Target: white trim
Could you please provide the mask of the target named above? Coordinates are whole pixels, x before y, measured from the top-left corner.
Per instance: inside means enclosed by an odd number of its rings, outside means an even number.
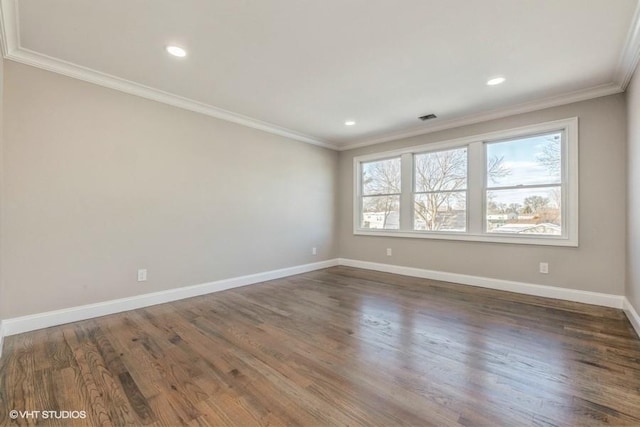
[[[569,118],[551,121],[502,130],[494,131],[481,134],[476,134],[449,140],[445,140],[382,152],[376,152],[355,157],[360,161],[370,161],[377,160],[381,158],[389,158],[399,156],[406,152],[434,151],[447,149],[465,145],[473,142],[482,141],[490,141],[504,139],[515,138],[531,134],[547,132],[550,129],[557,129],[572,126],[577,134],[578,127],[578,117],[571,117]]]
[[[335,150],[336,146],[326,141],[266,122],[213,106],[114,76],[103,73],[65,61],[34,52],[23,48],[6,54],[7,59],[60,74],[119,91],[209,116],[299,141]]]
[[[640,336],[640,318],[628,300],[622,296],[519,282],[402,266],[341,258],[324,261],[196,285],[92,304],[14,318],[0,321],[0,357],[3,337],[63,324],[150,306],[226,290],[340,265],[447,282],[463,285],[468,285],[523,294],[591,304],[625,310],[633,326]]]
[[[299,141],[335,150],[338,149],[333,143],[283,127],[210,105],[101,72],[66,61],[35,52],[21,47],[20,41],[18,1],[14,0],[0,0],[0,41],[4,58],[98,85],[202,114]]]
[[[0,44],[5,58],[127,93],[203,114],[300,141],[339,151],[343,151],[376,144],[497,119],[614,94],[624,91],[634,71],[640,57],[640,28],[639,7],[636,11],[631,28],[616,71],[616,77],[613,82],[549,97],[450,119],[441,119],[421,127],[341,144],[335,141],[328,141],[223,109],[156,89],[31,51],[20,47],[19,32],[18,5],[17,0],[0,0]]]
[[[624,296],[593,292],[520,282],[454,273],[379,263],[358,260],[339,258],[339,265],[391,273],[434,280],[449,282],[523,294],[570,301],[622,309]]]
[[[18,4],[16,0],[0,0],[0,35],[2,51],[4,58],[105,87],[202,114],[299,141],[334,150],[338,149],[333,143],[283,127],[190,99],[101,72],[66,61],[35,52],[20,46],[20,39],[18,11]]]
[[[625,90],[630,82],[640,60],[640,1],[636,7],[625,43],[624,47],[621,53],[616,70],[614,80],[621,88],[623,90]]]
[[[3,320],[4,334],[8,336],[49,327],[131,310],[221,291],[299,274],[338,265],[337,258],[324,261],[253,274],[196,285],[178,288],[86,305],[8,319]]]
[[[579,247],[578,242],[573,240],[559,237],[534,235],[530,237],[516,237],[516,235],[496,234],[474,234],[462,232],[413,231],[384,230],[380,229],[373,231],[363,229],[353,230],[353,235],[362,236],[425,239],[440,240],[463,241],[492,243],[509,244],[546,246],[573,247]]]
[[[631,303],[628,298],[624,298],[624,310],[631,324],[635,330],[639,338],[640,336],[640,316]]]
[[[430,124],[423,127],[392,133],[378,137],[356,141],[344,144],[338,147],[339,152],[401,139],[433,133],[438,131],[465,126],[544,109],[564,105],[619,93],[625,91],[616,83],[610,83],[560,95],[541,99],[469,115],[457,118],[447,119]]]
[[[578,211],[579,207],[578,136],[578,117],[563,119],[465,137],[382,152],[375,152],[353,158],[353,183],[354,187],[353,214],[353,235],[430,239],[552,246],[578,247],[579,241]],[[472,216],[474,212],[479,213],[477,205],[469,206],[469,195],[480,193],[484,206],[485,176],[481,182],[473,181],[468,176],[467,193],[467,231],[461,232],[413,230],[412,226],[405,221],[400,223],[400,229],[375,229],[361,228],[361,201],[362,197],[361,168],[362,163],[400,157],[403,163],[402,171],[403,190],[400,207],[401,217],[413,209],[406,204],[405,191],[408,183],[411,188],[409,194],[413,194],[413,161],[408,180],[405,154],[415,154],[467,147],[469,151],[469,167],[472,168],[480,163],[478,155],[482,153],[482,164],[485,164],[484,151],[474,150],[474,145],[481,145],[488,142],[497,142],[560,130],[564,131],[563,172],[562,184],[563,190],[562,203],[563,223],[563,236],[545,236],[539,235],[529,236],[520,234],[512,235],[484,232],[484,224],[481,231],[476,224],[476,230],[469,230],[469,224],[473,222],[483,222],[484,214]],[[475,158],[470,157],[473,152],[477,154]]]
[[[399,206],[410,206],[413,202],[413,190],[415,177],[413,177],[414,159],[412,153],[404,153],[401,157],[401,177],[410,176],[414,178],[410,180],[407,179],[401,180],[401,191],[399,203]],[[399,227],[402,229],[413,228],[414,214],[412,210],[408,209],[400,209]],[[362,191],[362,187],[359,184],[358,188]]]
[[[4,57],[16,50],[20,43],[19,36],[20,34],[18,25],[19,25],[17,4],[15,0],[2,0],[0,10],[0,44],[2,49],[2,53]]]

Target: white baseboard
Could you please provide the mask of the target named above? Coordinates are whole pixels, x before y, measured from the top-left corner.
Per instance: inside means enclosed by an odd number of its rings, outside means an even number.
[[[640,316],[631,303],[626,297],[624,300],[624,310],[631,324],[635,330],[637,335],[640,337]]]
[[[622,309],[623,307],[624,296],[615,295],[541,285],[497,279],[453,273],[415,268],[356,260],[339,258],[337,262],[341,265],[409,276],[456,283],[512,292],[536,296],[552,298],[596,305]]]
[[[640,318],[627,299],[622,296],[496,279],[386,264],[340,258],[228,279],[207,283],[92,304],[3,320],[0,324],[0,356],[3,337],[44,328],[169,302],[267,281],[339,265],[392,273],[403,275],[513,292],[524,294],[565,300],[616,308],[625,310],[633,326],[640,335]]]
[[[2,324],[6,336],[97,317],[188,298],[267,281],[339,265],[337,259],[323,261],[275,270],[202,284],[172,289],[125,298],[36,314],[13,318],[5,319]]]

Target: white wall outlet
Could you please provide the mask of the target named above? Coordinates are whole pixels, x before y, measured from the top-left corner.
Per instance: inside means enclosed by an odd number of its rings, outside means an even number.
[[[539,272],[542,274],[548,274],[549,272],[549,264],[546,262],[540,262],[539,267]]]
[[[392,250],[391,248],[387,248],[386,251],[387,256],[392,256]]]
[[[316,247],[312,247],[312,251],[311,249],[312,255],[317,255],[317,249]]]
[[[138,283],[139,282],[147,281],[147,270],[145,269],[138,269],[137,276]]]

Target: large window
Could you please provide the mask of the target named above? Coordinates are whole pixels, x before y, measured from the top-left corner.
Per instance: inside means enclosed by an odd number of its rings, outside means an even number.
[[[358,157],[354,161],[356,187],[354,229],[355,234],[485,241],[532,244],[578,246],[578,165],[577,118],[427,145],[391,152]]]

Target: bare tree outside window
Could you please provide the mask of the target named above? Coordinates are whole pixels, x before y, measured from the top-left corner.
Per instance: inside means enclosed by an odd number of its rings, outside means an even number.
[[[541,151],[537,156],[537,160],[546,167],[550,175],[555,175],[559,176],[561,171],[561,140],[560,135],[556,134],[555,135],[547,136]]]
[[[548,206],[550,201],[549,199],[538,195],[533,195],[535,196],[530,196],[524,199],[524,207],[521,212],[528,213],[535,213],[539,212]]]
[[[577,117],[457,139],[362,155],[354,158],[356,169],[354,208],[354,234],[432,239],[466,240],[560,246],[576,246],[578,242],[577,214],[578,210],[578,176],[576,167],[578,158]]]
[[[504,160],[504,156],[493,155],[488,159],[487,176],[490,182],[498,182],[499,179],[509,176],[511,173],[511,169],[505,165]]]
[[[401,188],[401,162],[400,158],[394,158],[380,161],[362,163],[362,212],[361,225],[363,228],[386,229],[399,229],[399,208]]]
[[[415,156],[415,164],[414,229],[436,231],[440,230],[453,231],[466,231],[466,223],[467,155],[467,147],[457,149],[420,154]],[[505,166],[502,157],[495,156],[489,160],[488,178],[492,180],[508,175],[511,171]]]
[[[467,177],[467,147],[458,149],[420,154],[415,156],[414,229],[435,231],[439,230],[466,231],[466,199]]]
[[[508,167],[513,167],[512,173],[504,179],[500,176],[488,184],[487,199],[487,228],[488,232],[507,233],[548,234],[555,235],[561,234],[561,202],[562,134],[558,132],[550,134],[487,144],[487,155],[500,155]],[[491,158],[487,162],[487,173],[495,167]]]

